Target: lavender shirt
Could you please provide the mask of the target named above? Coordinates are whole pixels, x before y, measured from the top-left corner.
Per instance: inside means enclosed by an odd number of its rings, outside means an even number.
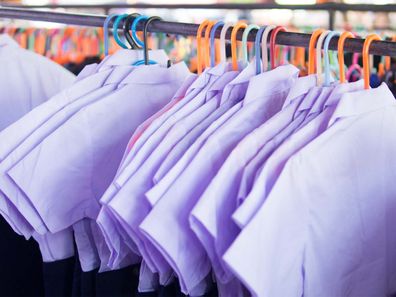
[[[225,260],[233,271],[248,287],[254,296],[390,296],[396,289],[396,268],[393,264],[396,254],[396,219],[394,215],[396,191],[394,170],[396,142],[395,134],[391,132],[396,123],[396,105],[394,97],[385,84],[375,89],[346,93],[322,112],[330,114],[324,119],[325,131],[288,160],[267,199],[224,256]]]
[[[122,156],[122,150],[125,145],[131,130],[141,121],[156,109],[160,108],[172,95],[188,72],[184,64],[172,66],[169,70],[158,66],[138,68],[121,82],[119,90],[102,100],[83,109],[48,137],[15,166],[8,173],[27,195],[51,231],[61,230],[87,216],[95,219],[99,206],[97,201],[105,187],[110,181]],[[147,83],[152,83],[151,88],[157,87],[161,89],[156,98],[140,98],[147,93],[141,91],[135,93],[135,100],[131,101],[128,95],[132,90],[137,91],[145,87]],[[29,180],[44,179],[47,186],[44,193],[38,186],[38,181],[31,184]],[[59,151],[59,143],[70,145]],[[35,169],[35,174],[28,173],[31,169]],[[97,118],[103,118],[107,119],[99,122]],[[140,111],[136,113],[136,105]],[[63,157],[55,157],[60,153]],[[112,110],[109,116],[107,110]],[[119,133],[113,133],[116,128]],[[59,192],[60,188],[67,190]]]
[[[252,100],[244,100],[244,106],[228,121],[209,138],[190,164],[180,175],[177,180],[157,203],[153,209],[140,226],[149,240],[158,248],[178,275],[183,292],[188,293],[190,289],[200,282],[209,272],[210,264],[205,252],[201,245],[188,226],[188,216],[195,203],[211,179],[216,173],[221,163],[238,140],[261,123],[273,115],[282,106],[285,94],[282,100],[277,99],[272,101],[270,95],[265,99],[255,100],[251,97],[247,97]],[[298,70],[289,66],[282,66],[273,71],[277,79],[267,79],[269,88],[277,86],[281,87],[278,81],[289,80],[291,84],[297,76]],[[177,241],[171,242],[164,238],[169,238],[171,230],[177,233]],[[165,218],[161,213],[169,214]],[[183,245],[183,249],[178,248]]]

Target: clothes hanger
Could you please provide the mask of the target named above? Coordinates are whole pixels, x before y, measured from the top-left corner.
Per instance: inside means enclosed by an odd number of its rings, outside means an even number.
[[[237,48],[237,34],[239,30],[239,29],[244,28],[244,29],[248,27],[248,26],[245,22],[241,21],[234,25],[232,32],[231,33],[231,48],[232,64],[232,68],[234,71],[238,71],[238,67]]]
[[[249,62],[248,53],[248,45],[247,41],[249,33],[254,29],[259,30],[260,28],[259,26],[254,24],[249,24],[251,25],[247,26],[243,33],[242,38],[242,46],[243,60],[246,66]]]
[[[109,53],[109,24],[112,18],[119,16],[117,15],[119,14],[111,14],[106,17],[106,18],[103,25],[104,43],[104,54],[106,57]]]
[[[279,32],[285,32],[287,31],[285,27],[281,26],[277,26],[273,31],[270,38],[270,50],[272,54],[270,55],[271,63],[271,69],[275,69],[276,67],[276,53],[276,38]]]
[[[339,77],[340,83],[346,83],[345,72],[344,52],[344,48],[345,40],[348,38],[355,38],[354,34],[348,31],[346,31],[341,34],[338,41],[338,55],[339,73]]]
[[[316,47],[316,68],[317,82],[317,86],[321,86],[323,81],[323,79],[322,72],[323,74],[322,65],[322,47],[324,40],[326,37],[330,32],[331,31],[327,30],[323,32],[322,32],[318,39]]]
[[[129,14],[121,14],[120,16],[119,14],[113,24],[113,35],[114,39],[119,46],[125,49],[129,49],[128,48],[121,40],[118,34],[118,30],[120,22],[129,16],[127,15]]]
[[[208,25],[212,22],[208,20],[204,20],[199,26],[197,32],[196,38],[197,46],[197,73],[200,74],[202,73],[203,63],[204,58],[203,56],[203,52],[204,48],[202,46],[202,32],[204,28],[208,26]]]
[[[125,20],[123,29],[124,35],[127,41],[131,47],[131,49],[137,49],[141,48],[136,42],[132,35],[131,36],[130,30],[131,26],[135,19],[136,18],[140,16],[140,14],[138,13],[132,13],[127,16]]]
[[[215,37],[215,33],[217,29],[221,26],[224,26],[224,22],[222,21],[218,21],[213,27],[211,31],[210,32],[210,47],[209,45],[210,51],[210,66],[213,67],[216,65],[216,54]]]
[[[268,57],[268,38],[269,34],[272,30],[276,28],[276,26],[272,25],[270,25],[266,27],[262,35],[261,40],[261,44],[262,48],[261,52],[262,60],[262,72],[268,71],[269,70]]]
[[[138,45],[143,45],[144,53],[144,59],[138,61],[133,64],[133,66],[159,64],[155,61],[149,60],[149,56],[148,49],[149,51],[148,42],[148,26],[149,26],[151,22],[158,20],[162,20],[161,18],[157,16],[153,16],[148,18],[144,16],[138,16],[134,21],[132,25],[132,35],[136,41]],[[146,20],[143,31],[143,42],[139,39],[136,33],[137,24],[140,20],[144,20],[142,19]],[[168,67],[170,66],[169,59],[168,61]]]
[[[220,58],[222,62],[226,62],[227,61],[226,50],[226,39],[225,39],[227,31],[232,27],[233,27],[234,24],[230,22],[229,22],[225,24],[224,24],[220,34]]]
[[[210,52],[209,41],[210,33],[215,23],[214,22],[210,22],[207,26],[205,30],[204,39],[204,46],[203,55],[204,59],[203,59],[205,64],[205,68],[210,67],[211,63],[210,62]]]
[[[373,41],[377,41],[382,39],[381,38],[380,36],[376,34],[371,34],[366,37],[363,47],[362,55],[363,59],[363,68],[364,84],[364,88],[366,89],[370,89],[370,73],[369,54],[369,48]]]
[[[315,47],[317,40],[321,34],[326,30],[323,29],[317,29],[312,33],[309,44],[308,64],[308,74],[315,74],[315,65],[316,59],[315,61],[316,52]]]
[[[255,57],[256,69],[256,73],[257,75],[261,73],[263,70],[261,66],[260,49],[263,32],[264,32],[267,26],[263,26],[261,27],[260,27],[256,34],[255,43]]]
[[[324,69],[325,75],[324,86],[330,86],[330,79],[331,81],[330,72],[330,63],[329,52],[328,50],[331,39],[336,36],[340,36],[340,33],[335,31],[331,31],[327,36],[324,43]]]

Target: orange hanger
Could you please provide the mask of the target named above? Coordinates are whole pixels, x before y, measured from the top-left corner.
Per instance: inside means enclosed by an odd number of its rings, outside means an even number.
[[[271,62],[271,69],[275,69],[276,68],[275,63],[277,54],[276,51],[276,38],[278,34],[280,31],[285,32],[287,31],[285,27],[281,26],[277,26],[272,32],[270,39],[270,51],[272,54],[270,58]],[[279,52],[278,53],[279,55]]]
[[[309,53],[308,60],[309,58],[308,67],[308,74],[314,74],[315,72],[315,60],[316,54],[315,49],[317,40],[321,34],[326,30],[323,29],[318,29],[314,31],[311,36],[309,46]]]
[[[231,34],[231,45],[232,63],[232,67],[234,71],[237,71],[238,69],[237,47],[237,33],[241,28],[245,28],[248,26],[245,22],[241,21],[240,20],[233,28]]]
[[[204,44],[204,57],[205,67],[210,67],[210,43],[209,39],[210,37],[210,33],[215,23],[211,21],[207,26],[205,31]]]
[[[363,46],[363,51],[362,56],[363,60],[363,64],[364,84],[364,88],[369,90],[370,86],[370,72],[369,53],[369,48],[372,42],[377,40],[381,40],[380,36],[376,34],[371,34],[367,36]]]
[[[196,38],[197,42],[197,73],[200,74],[202,73],[203,56],[202,55],[203,48],[202,47],[202,30],[212,22],[208,20],[204,20],[199,26],[197,32]]]
[[[346,81],[345,75],[344,56],[344,48],[345,40],[348,38],[355,38],[354,34],[348,31],[346,31],[341,34],[338,41],[338,61],[339,67],[340,83],[345,83]]]

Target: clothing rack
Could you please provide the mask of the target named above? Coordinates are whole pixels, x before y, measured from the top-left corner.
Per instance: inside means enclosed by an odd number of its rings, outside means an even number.
[[[10,8],[0,7],[0,18],[19,19],[59,23],[72,25],[98,27],[102,27],[106,17],[105,15],[80,14],[70,13],[65,13],[16,8]],[[199,25],[195,24],[163,21],[153,21],[148,27],[149,32],[163,33],[190,36],[196,36]],[[279,32],[276,39],[276,44],[289,46],[309,48],[310,34],[289,32]],[[373,41],[370,47],[370,54],[382,56],[396,56],[396,42],[384,41]],[[357,39],[347,39],[344,48],[344,52],[357,52],[361,53],[365,39],[355,38]],[[329,49],[333,50],[337,50],[338,38],[334,37],[330,42]],[[248,41],[254,41],[256,36],[257,30],[252,30],[249,34]],[[221,27],[216,30],[215,35],[218,39],[220,37]],[[237,40],[242,40],[242,30],[237,33]],[[229,29],[226,35],[226,39],[230,40],[231,34],[231,29]],[[139,24],[137,29],[142,31],[143,25]],[[124,24],[120,23],[120,30]]]
[[[328,3],[309,5],[300,5],[296,4],[288,5],[282,5],[274,3],[250,3],[246,4],[240,3],[200,4],[151,4],[143,3],[127,4],[123,3],[119,4],[115,3],[113,4],[102,4],[98,5],[82,4],[64,4],[30,5],[26,6],[10,5],[4,5],[4,7],[17,8],[42,8],[55,9],[59,8],[70,9],[103,9],[106,15],[109,14],[110,9],[193,9],[241,10],[243,11],[258,10],[280,9],[291,10],[299,10],[322,11],[328,12],[329,16],[329,29],[334,31],[335,17],[335,13],[337,12],[357,11],[364,12],[396,12],[396,5],[394,4],[377,5],[369,4],[356,4],[334,3]]]

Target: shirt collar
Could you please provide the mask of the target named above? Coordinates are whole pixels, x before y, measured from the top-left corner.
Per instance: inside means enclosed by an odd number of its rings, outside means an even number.
[[[360,115],[380,109],[390,106],[395,106],[396,104],[395,98],[385,83],[382,83],[378,88],[345,93],[341,97],[331,118],[328,126],[331,126],[337,119]]]
[[[325,87],[320,87],[320,91],[318,95],[314,100],[312,103],[311,107],[310,107],[308,115],[311,115],[315,113],[319,113],[324,110],[325,103],[328,99],[334,88],[334,86],[323,86]]]
[[[299,105],[297,109],[298,112],[300,112],[311,109],[313,106],[316,99],[321,95],[322,91],[322,87],[314,86],[308,92]]]
[[[317,78],[315,74],[314,74],[303,77],[299,77],[291,88],[289,93],[284,103],[283,108],[290,104],[291,103],[297,98],[302,96],[307,93],[311,88],[315,87],[317,82]]]
[[[99,65],[99,69],[105,68],[109,66],[121,66],[132,65],[136,62],[144,59],[144,50],[139,50],[121,49],[111,55],[106,57]],[[149,50],[149,59],[154,61],[161,65],[166,67],[169,59],[164,50]]]
[[[191,85],[186,94],[188,94],[194,90],[199,89],[203,89],[208,85],[211,78],[214,77],[219,77],[232,69],[232,67],[231,63],[225,62],[224,62],[210,68],[206,68]]]
[[[0,46],[10,46],[19,47],[18,43],[8,35],[6,34],[0,34]]]
[[[220,105],[224,104],[226,101],[233,100],[236,98],[240,98],[241,100],[244,96],[245,98],[246,90],[247,89],[250,79],[256,74],[255,71],[256,71],[253,63],[250,63],[247,67],[242,70],[235,78],[224,87],[223,93],[220,100]]]
[[[246,104],[257,99],[262,98],[270,94],[275,92],[277,93],[285,91],[289,91],[291,86],[294,85],[298,77],[299,69],[290,64],[288,65],[283,65],[269,71],[261,73],[261,74],[251,77],[247,91],[243,103]]]
[[[164,67],[157,64],[153,65],[142,65],[137,67],[131,66],[129,67],[134,67],[133,71],[128,70],[131,72],[118,84],[155,84],[159,83],[159,84],[178,80],[183,81],[190,73],[187,66],[184,62],[180,62],[176,64],[173,64],[170,68]],[[128,67],[122,67],[127,71]],[[107,79],[111,81],[111,78]]]
[[[363,90],[364,86],[364,80],[357,80],[359,81],[348,83],[344,83],[336,85],[336,86],[330,95],[325,105],[326,106],[336,105],[339,101],[342,94],[349,92],[360,91],[358,90]]]

